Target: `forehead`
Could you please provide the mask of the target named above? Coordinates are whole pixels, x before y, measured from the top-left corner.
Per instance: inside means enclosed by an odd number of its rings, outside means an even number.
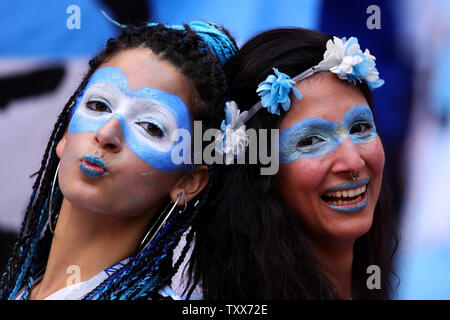
[[[282,129],[289,127],[298,122],[308,118],[321,118],[332,122],[339,123],[347,111],[357,104],[367,105],[367,101],[361,91],[357,88],[343,80],[338,79],[336,75],[330,72],[321,72],[296,84],[297,89],[299,90],[303,97],[301,100],[296,99],[294,95],[291,99],[291,107],[282,120],[279,127]]]
[[[115,54],[99,66],[99,68],[112,66],[120,68],[124,73],[128,82],[129,89],[133,91],[142,88],[153,88],[163,90],[179,97],[188,105],[190,95],[189,81],[176,67],[169,63],[158,58],[150,49],[144,48],[134,48],[132,49],[122,50]]]

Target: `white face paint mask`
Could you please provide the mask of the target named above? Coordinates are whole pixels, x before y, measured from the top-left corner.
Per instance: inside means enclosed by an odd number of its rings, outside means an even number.
[[[132,151],[149,165],[160,170],[169,170],[181,167],[185,164],[175,164],[171,158],[172,149],[181,141],[175,142],[171,140],[172,133],[179,129],[184,129],[191,133],[191,122],[188,109],[181,98],[165,91],[152,88],[141,88],[133,91],[129,89],[128,80],[124,72],[119,67],[106,67],[98,70],[93,74],[85,89],[82,97],[74,108],[74,112],[69,127],[69,133],[80,133],[97,131],[112,118],[117,118],[120,122],[124,138]]]

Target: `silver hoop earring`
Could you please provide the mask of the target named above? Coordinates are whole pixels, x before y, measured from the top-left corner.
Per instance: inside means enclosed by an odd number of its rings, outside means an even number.
[[[49,202],[49,220],[48,225],[49,223],[49,228],[52,234],[54,234],[54,231],[52,225],[52,212],[53,208],[52,207],[53,197],[56,181],[59,171],[61,161],[59,161],[55,174],[52,185]]]
[[[156,221],[152,226],[143,239],[140,244],[141,249],[139,251],[137,255],[138,255],[147,248],[147,247],[153,240],[158,233],[164,226],[176,207],[183,194],[183,192],[181,192],[172,206],[170,202],[168,206],[167,206],[159,216]],[[186,210],[187,206],[187,202],[185,200],[184,207],[179,213],[181,214]],[[164,212],[171,206],[170,210],[169,211],[165,216]],[[146,241],[150,234],[152,234],[149,240],[147,241]],[[157,228],[153,233],[153,229],[157,226],[159,226]],[[159,223],[161,219],[163,219],[161,223]],[[143,244],[146,243],[145,245]]]

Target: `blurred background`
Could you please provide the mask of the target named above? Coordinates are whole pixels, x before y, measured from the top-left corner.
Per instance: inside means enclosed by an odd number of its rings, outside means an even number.
[[[72,94],[86,71],[89,58],[101,50],[108,39],[118,33],[118,29],[102,15],[101,10],[123,25],[137,21],[154,21],[172,24],[188,23],[193,20],[207,20],[226,27],[240,45],[253,36],[270,28],[292,26],[315,29],[336,36],[357,36],[362,49],[369,48],[371,53],[377,57],[377,67],[386,84],[374,92],[375,98],[377,127],[384,144],[386,155],[385,179],[389,182],[395,207],[395,217],[401,229],[401,243],[395,263],[397,275],[400,281],[396,291],[395,299],[450,299],[450,126],[449,122],[450,100],[450,1],[444,0],[278,0],[145,0],[123,1],[95,0],[1,0],[0,8],[0,267],[4,266],[24,214],[34,179],[29,177],[39,169],[42,155],[58,113]]]

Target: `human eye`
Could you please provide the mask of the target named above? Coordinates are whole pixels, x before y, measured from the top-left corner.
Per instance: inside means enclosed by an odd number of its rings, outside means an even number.
[[[93,111],[100,112],[106,112],[110,113],[112,112],[107,102],[98,99],[86,101],[86,107],[91,110]]]
[[[152,121],[144,120],[142,121],[137,121],[136,124],[140,126],[149,134],[153,137],[160,138],[164,137],[165,136],[165,132],[164,131],[159,124],[156,123]]]
[[[317,146],[326,140],[317,135],[312,135],[301,139],[297,144],[297,148],[308,148]]]
[[[351,135],[355,135],[364,136],[370,135],[371,132],[373,128],[373,124],[369,122],[356,122],[358,123],[353,124],[349,132]]]

